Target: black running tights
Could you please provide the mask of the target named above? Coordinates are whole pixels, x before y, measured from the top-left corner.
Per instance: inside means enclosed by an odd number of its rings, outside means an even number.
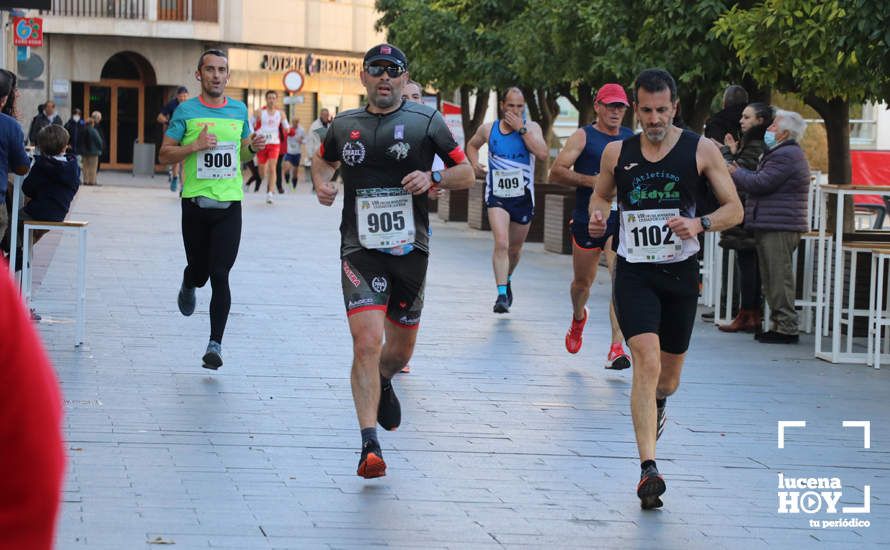
[[[212,295],[209,309],[211,325],[210,339],[221,343],[231,304],[231,297],[229,285],[229,273],[237,257],[240,241],[242,223],[240,202],[233,202],[227,209],[202,209],[185,197],[182,201],[182,233],[187,262],[183,279],[186,286],[193,287],[203,287],[209,279],[212,287]]]

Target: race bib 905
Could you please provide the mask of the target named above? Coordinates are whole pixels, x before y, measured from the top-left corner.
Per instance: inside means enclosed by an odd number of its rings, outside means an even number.
[[[412,195],[400,188],[356,189],[356,211],[359,240],[363,247],[371,249],[387,249],[415,243],[415,230]]]

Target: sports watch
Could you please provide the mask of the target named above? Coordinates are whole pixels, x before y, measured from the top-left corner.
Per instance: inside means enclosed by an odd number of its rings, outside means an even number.
[[[523,127],[522,127],[518,130],[518,134],[521,136],[526,134],[528,130],[527,129],[524,125]]]
[[[709,231],[711,227],[711,220],[706,216],[700,216],[700,221],[704,231]]]
[[[437,185],[441,184],[442,180],[442,175],[441,171],[432,171],[430,176],[432,181],[434,185]]]

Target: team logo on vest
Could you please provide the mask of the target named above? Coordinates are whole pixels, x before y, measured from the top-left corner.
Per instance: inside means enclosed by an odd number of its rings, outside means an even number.
[[[372,289],[376,292],[384,292],[387,287],[387,281],[385,277],[373,277],[371,284]]]
[[[666,201],[675,201],[680,199],[680,191],[675,189],[679,182],[679,178],[672,174],[665,175],[669,178],[674,180],[662,185],[653,185],[641,183],[644,180],[649,179],[654,176],[651,174],[635,179],[633,183],[633,189],[628,193],[630,204],[637,204],[644,200],[656,200],[660,203]]]
[[[410,144],[405,142],[398,142],[389,147],[387,151],[388,155],[398,161],[403,160],[407,157],[410,150]]]
[[[344,146],[342,152],[342,158],[344,163],[352,167],[362,164],[365,158],[366,149],[363,143],[356,141],[354,142],[347,142]]]
[[[350,139],[353,140],[357,140],[359,139],[361,135],[359,130],[352,130],[350,133]]]

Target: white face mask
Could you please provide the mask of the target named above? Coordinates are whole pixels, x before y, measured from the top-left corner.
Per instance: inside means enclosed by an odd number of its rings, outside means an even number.
[[[73,115],[72,118],[75,122],[79,122],[80,120],[80,116],[78,115]]]

